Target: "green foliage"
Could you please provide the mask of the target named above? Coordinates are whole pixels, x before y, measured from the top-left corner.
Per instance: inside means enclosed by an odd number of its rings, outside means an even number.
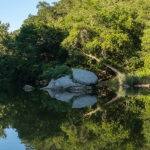
[[[60,66],[56,66],[54,67],[50,65],[51,66],[47,66],[46,69],[47,70],[44,70],[40,77],[42,79],[48,80],[49,81],[51,79],[56,79],[63,76],[68,75],[72,76],[72,72],[70,68],[68,66],[64,65]]]
[[[62,0],[51,7],[47,2],[41,2],[37,5],[38,13],[34,16],[30,15],[24,22],[21,28],[17,31],[12,33],[8,33],[8,24],[0,23],[0,81],[8,82],[13,81],[21,83],[35,84],[37,81],[45,79],[58,78],[65,75],[71,75],[71,68],[78,67],[83,68],[87,68],[93,71],[101,71],[103,69],[101,62],[106,61],[126,72],[130,71],[136,73],[136,75],[119,75],[120,80],[131,85],[138,83],[149,83],[150,68],[149,45],[149,0],[66,0]],[[148,126],[149,114],[149,96],[141,96],[144,92],[138,91],[138,96],[130,89],[127,91],[118,91],[118,96],[123,97],[128,96],[111,105],[104,108],[89,118],[84,117],[89,111],[97,109],[102,104],[110,100],[102,95],[107,95],[106,92],[99,96],[100,99],[95,106],[77,110],[78,109],[71,110],[71,103],[66,103],[49,98],[49,95],[39,91],[34,93],[25,93],[12,91],[11,94],[6,88],[3,93],[0,93],[0,135],[4,136],[3,130],[9,126],[17,129],[19,136],[24,142],[33,146],[38,150],[57,149],[77,149],[82,150],[93,149],[142,149],[146,144],[146,148],[149,148],[149,130]],[[87,54],[100,60],[100,64],[87,56]],[[112,98],[114,93],[108,96]]]
[[[101,60],[112,62],[114,65],[119,63],[120,67],[126,66],[131,62],[127,61],[134,56],[138,56],[136,51],[140,51],[141,47],[140,43],[140,38],[142,34],[143,25],[137,20],[137,14],[136,10],[126,6],[119,3],[107,3],[106,1],[102,2],[97,2],[91,1],[91,5],[89,7],[89,3],[81,2],[81,8],[76,8],[71,11],[65,18],[67,21],[65,25],[67,26],[69,23],[69,35],[62,43],[63,46],[67,48],[70,53],[74,53],[74,51],[78,51],[78,53],[82,53],[91,54]],[[107,5],[103,6],[104,2]],[[98,6],[95,6],[95,2],[96,4]],[[78,15],[80,11],[80,16]]]
[[[6,48],[4,45],[3,40],[7,38],[9,36],[8,31],[9,24],[3,24],[0,20],[0,54],[1,56],[4,52],[5,54]]]
[[[150,22],[149,18],[150,14],[150,7],[149,9],[150,4],[150,0],[145,1],[141,2],[143,3],[142,5],[141,18],[142,22],[146,23],[145,24],[144,32],[142,33],[144,33],[142,39],[142,50],[144,50],[140,53],[141,57],[140,58],[144,63],[143,67],[142,67],[137,70],[136,69],[136,74],[137,74],[142,77],[143,76],[149,76],[150,74],[150,54],[149,56],[150,52]]]
[[[50,7],[49,3],[45,2],[47,1],[42,1],[41,3],[40,1],[36,7],[37,8],[40,10],[41,9],[43,9],[47,7]]]
[[[150,82],[150,77],[148,76],[140,76],[142,77],[135,75],[126,75],[125,78],[124,84],[125,83],[132,86],[136,84],[149,84]]]
[[[27,23],[22,27],[20,32],[18,36],[16,37],[16,41],[18,52],[25,60],[29,60],[29,61],[38,63],[38,61],[46,62],[53,61],[57,59],[60,59],[60,56],[61,52],[59,52],[60,48],[60,46],[59,44],[63,38],[63,34],[61,30],[60,29],[56,29],[48,25],[46,25],[41,19],[41,22],[37,22],[39,21],[37,17],[34,24],[31,22]],[[64,53],[64,58],[61,60],[64,61],[65,59],[65,55],[66,57],[65,51],[62,49]],[[30,22],[30,19],[29,20]]]
[[[115,66],[121,70],[127,72],[136,72],[140,77],[143,74],[149,75],[149,57],[148,55],[149,51],[145,48],[149,45],[143,42],[148,40],[147,36],[149,32],[149,23],[147,23],[148,17],[147,8],[149,0],[141,2],[141,0],[130,0],[126,1],[120,0],[112,0],[108,1],[104,0],[100,1],[96,0],[83,0],[85,1],[77,0],[62,0],[52,6],[51,6],[45,1],[41,2],[37,5],[38,11],[37,15],[34,16],[30,15],[24,22],[21,28],[17,31],[12,33],[7,32],[9,25],[7,24],[0,23],[0,56],[8,57],[6,60],[2,59],[0,64],[2,70],[14,81],[25,83],[31,83],[35,84],[41,77],[50,78],[54,76],[45,69],[48,64],[52,67],[47,69],[54,71],[55,66],[52,64],[57,61],[59,66],[65,64],[71,68],[79,67],[91,70],[97,72],[104,69],[101,63],[103,61]],[[13,59],[13,66],[10,72],[4,69]],[[99,63],[95,60],[92,58],[98,58]],[[54,74],[62,74],[61,71],[57,73]],[[1,75],[1,79],[6,78]]]

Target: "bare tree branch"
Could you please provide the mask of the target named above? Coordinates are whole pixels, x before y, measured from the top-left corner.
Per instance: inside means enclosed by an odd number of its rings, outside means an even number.
[[[106,106],[113,103],[119,99],[120,98],[122,97],[119,96],[114,97],[112,100],[111,100],[104,104],[103,106]]]
[[[106,63],[103,63],[102,60],[91,54],[87,54],[84,52],[79,48],[77,49],[80,50],[81,53],[86,56],[92,59],[97,61],[98,62],[102,62],[103,65],[110,69],[115,73],[117,74],[115,75],[119,75],[122,74],[119,70]]]
[[[117,74],[115,75],[119,75],[122,74],[119,70],[113,67],[106,63],[102,63],[102,64],[110,69],[114,72]]]
[[[102,107],[99,107],[95,109],[96,110],[91,111],[88,113],[84,115],[84,117],[89,116],[91,116],[99,111],[103,110],[100,108]]]

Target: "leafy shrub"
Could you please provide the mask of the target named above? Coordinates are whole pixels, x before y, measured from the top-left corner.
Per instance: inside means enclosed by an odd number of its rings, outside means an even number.
[[[134,75],[130,76],[132,75],[127,75],[125,79],[125,83],[126,83],[130,85],[134,85],[139,83],[139,79],[140,79],[138,76]]]
[[[125,78],[125,83],[132,86],[136,84],[149,84],[150,82],[150,77],[146,76],[141,76],[141,77],[137,75],[127,75]]]
[[[62,66],[51,67],[53,68],[48,68],[44,71],[43,72],[41,76],[39,77],[42,79],[49,80],[53,78],[54,79],[56,79],[66,75],[70,75],[71,76],[72,75],[72,71],[71,70],[68,66],[64,65],[60,65]]]

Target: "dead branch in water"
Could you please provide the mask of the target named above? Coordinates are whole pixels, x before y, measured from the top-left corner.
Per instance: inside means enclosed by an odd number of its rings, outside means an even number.
[[[103,105],[106,106],[110,104],[111,104],[116,101],[120,98],[122,97],[118,96],[117,96],[108,102]]]
[[[102,108],[101,107],[97,107],[96,109],[91,111],[88,113],[84,115],[84,117],[91,116],[99,111],[102,111]],[[104,106],[106,106],[113,103],[119,99],[120,98],[122,97],[119,96],[117,96],[111,100],[103,105]]]
[[[101,106],[107,106],[115,102],[121,98],[122,96],[119,94],[123,89],[121,85],[118,89],[117,94],[116,92],[116,97],[112,98],[111,100]],[[101,107],[97,107],[96,109],[91,111],[88,113],[84,115],[84,117],[89,116],[91,116],[99,111],[102,111],[102,108]]]
[[[91,54],[88,54],[84,52],[79,48],[77,49],[84,55],[92,59],[97,61],[98,63],[102,62],[102,66],[103,65],[110,69],[117,75],[119,83],[121,84],[122,83],[120,79],[119,80],[119,75],[123,75],[122,74],[119,70],[114,67],[113,67],[110,65],[106,63],[103,63],[102,60]],[[94,110],[84,115],[84,117],[93,115],[94,114],[97,112],[102,110],[101,107],[99,107]],[[105,106],[110,104],[116,101],[121,97],[117,96],[110,101],[103,105]]]
[[[84,117],[89,116],[91,116],[99,111],[103,110],[100,108],[102,107],[99,107],[95,109],[96,110],[91,111],[88,113],[84,115]]]

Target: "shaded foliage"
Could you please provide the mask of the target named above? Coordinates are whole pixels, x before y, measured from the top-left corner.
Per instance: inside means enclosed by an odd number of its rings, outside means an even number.
[[[87,0],[83,1],[79,0],[63,0],[51,6],[45,1],[41,2],[37,5],[38,11],[37,15],[30,15],[24,22],[22,26],[19,30],[12,33],[8,33],[8,24],[0,23],[0,32],[1,36],[0,41],[1,50],[0,55],[2,58],[0,64],[1,68],[5,73],[2,74],[9,74],[7,78],[10,80],[20,83],[28,83],[36,84],[42,75],[43,77],[43,72],[52,72],[52,68],[64,64],[71,68],[73,67],[88,68],[93,71],[97,72],[105,69],[101,63],[104,61],[119,68],[124,71],[134,71],[139,68],[143,67],[144,63],[142,59],[138,59],[141,57],[140,53],[141,49],[141,38],[143,31],[144,23],[141,23],[143,12],[146,8],[146,1],[141,5],[140,0],[133,0],[125,1],[119,0],[103,1]],[[88,57],[88,55],[92,56],[100,60],[99,63]],[[8,64],[11,64],[11,69],[5,70]],[[7,77],[1,74],[1,79],[5,79]],[[135,8],[131,7],[131,3],[136,4]],[[58,72],[57,77],[61,76],[61,72]],[[51,69],[48,66],[47,70],[43,70],[49,65]],[[3,59],[7,57],[7,60]]]

